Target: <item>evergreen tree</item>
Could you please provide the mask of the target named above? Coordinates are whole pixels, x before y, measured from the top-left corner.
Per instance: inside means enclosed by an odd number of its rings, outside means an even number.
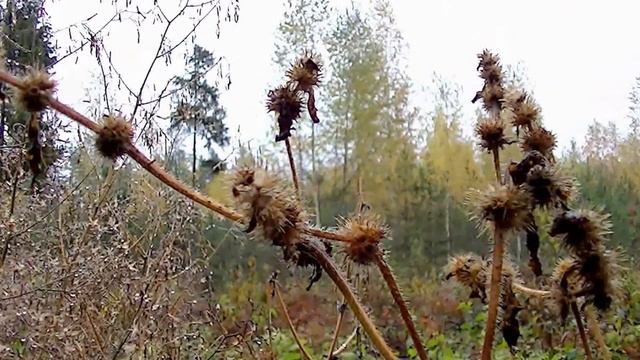
[[[187,72],[184,76],[178,78],[173,82],[177,90],[173,100],[175,108],[171,115],[170,129],[178,133],[189,130],[193,138],[192,159],[192,182],[194,186],[196,182],[197,150],[197,140],[199,136],[204,138],[206,146],[212,154],[216,152],[210,147],[215,144],[222,146],[229,145],[228,129],[224,123],[226,115],[225,111],[219,103],[219,95],[218,88],[208,83],[205,75],[215,66],[216,62],[212,53],[196,44],[193,51],[188,57],[186,62]],[[211,158],[218,158],[217,153]]]

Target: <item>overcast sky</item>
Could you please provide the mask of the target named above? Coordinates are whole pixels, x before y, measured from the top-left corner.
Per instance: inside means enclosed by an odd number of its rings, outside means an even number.
[[[476,54],[486,47],[500,54],[505,64],[522,64],[536,98],[541,105],[547,126],[558,135],[562,147],[567,146],[572,138],[582,143],[588,124],[595,119],[600,122],[614,121],[623,131],[627,129],[628,94],[636,77],[640,76],[640,2],[636,1],[474,1],[431,0],[427,1],[392,0],[398,25],[408,45],[406,56],[409,73],[417,89],[430,85],[434,72],[462,86],[468,121],[472,120],[473,108],[468,102],[481,85],[476,72]],[[274,36],[283,11],[282,0],[241,0],[239,23],[223,25],[221,39],[217,40],[215,15],[201,26],[197,41],[218,55],[224,56],[229,67],[232,81],[231,89],[223,91],[222,100],[228,114],[228,122],[234,136],[244,141],[271,139],[268,129],[270,118],[264,113],[264,99],[268,88],[281,80],[272,63]],[[147,21],[142,29],[140,45],[134,24],[114,23],[105,32],[105,45],[112,51],[113,61],[131,87],[137,90],[155,53],[163,25]],[[65,52],[69,37],[66,27],[98,13],[86,24],[95,31],[114,13],[110,0],[101,5],[98,0],[54,0],[48,7],[54,29],[62,29],[58,34],[61,54]],[[96,61],[85,51],[78,58],[70,57],[57,66],[56,78],[61,81],[60,98],[83,109],[84,89],[90,86],[89,71],[97,71]],[[151,75],[152,83],[160,83],[170,75],[180,71],[181,60],[178,55],[171,66],[160,65]],[[188,31],[192,21],[184,18],[171,33],[175,42]],[[177,0],[158,0],[167,13],[175,13]],[[419,106],[424,99],[424,94],[417,94],[413,101]],[[141,6],[148,6],[152,2],[139,0]],[[336,0],[338,7],[351,2]],[[152,95],[151,87],[145,94]]]

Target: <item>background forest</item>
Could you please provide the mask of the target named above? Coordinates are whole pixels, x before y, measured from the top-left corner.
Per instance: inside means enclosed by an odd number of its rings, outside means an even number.
[[[94,138],[55,112],[43,112],[39,137],[28,136],[32,120],[9,97],[12,90],[3,85],[1,96],[0,157],[0,358],[150,358],[219,359],[261,358],[298,359],[302,357],[281,314],[269,280],[277,270],[279,288],[301,340],[316,359],[327,353],[339,314],[345,313],[339,344],[350,337],[357,325],[330,282],[321,280],[306,291],[311,270],[289,268],[269,244],[252,239],[238,227],[185,200],[125,158],[114,161],[101,158],[94,148]],[[273,66],[282,76],[305,51],[313,51],[322,61],[324,74],[315,97],[320,123],[314,125],[306,112],[291,137],[303,200],[313,224],[329,228],[364,205],[380,215],[393,233],[385,247],[432,359],[467,359],[479,350],[486,315],[481,304],[466,299],[465,290],[444,279],[443,267],[451,255],[471,251],[487,256],[487,238],[469,218],[465,198],[469,188],[482,188],[496,179],[491,155],[480,149],[471,134],[481,106],[468,106],[477,89],[467,89],[434,73],[431,87],[417,90],[406,70],[406,45],[388,1],[380,0],[336,8],[329,0],[286,1],[274,39]],[[83,112],[98,121],[104,114],[117,113],[133,121],[136,145],[178,178],[216,199],[232,204],[227,177],[234,165],[256,159],[263,167],[289,175],[289,168],[283,143],[273,141],[278,131],[273,115],[243,121],[268,123],[271,130],[252,143],[238,141],[227,117],[223,93],[234,86],[233,67],[218,50],[201,45],[202,36],[234,37],[223,24],[241,21],[243,5],[236,1],[180,1],[178,5],[160,1],[92,1],[109,15],[104,25],[81,23],[53,30],[48,10],[65,2],[35,0],[0,1],[3,67],[16,75],[36,66],[56,76],[59,69],[83,57],[92,61],[94,72],[79,75],[85,97],[76,100]],[[599,206],[611,215],[613,233],[608,246],[625,249],[632,269],[625,281],[625,300],[608,313],[605,336],[615,359],[633,358],[640,346],[640,295],[635,251],[640,243],[640,76],[629,90],[627,117],[616,123],[628,123],[629,130],[591,120],[586,137],[554,151],[561,171],[575,177],[581,188],[577,205]],[[543,305],[537,304],[521,314],[522,334],[520,359],[582,359],[574,325],[552,326]],[[343,265],[389,343],[401,356],[417,356],[389,296],[368,268]],[[105,40],[120,27],[141,29],[131,35],[156,54],[130,78],[119,70],[129,54],[117,54]],[[542,232],[540,255],[547,276],[564,250],[559,241]],[[527,252],[523,241],[512,240],[507,250],[527,281],[543,284],[526,268]],[[367,340],[359,331],[340,358],[374,358]],[[520,66],[504,64],[509,84],[531,88],[526,72]],[[505,161],[520,159],[520,148],[513,144],[501,153]],[[510,357],[506,344],[499,343],[496,358]],[[536,213],[539,227],[548,226],[553,218]],[[161,31],[147,38],[144,28],[158,25]],[[264,83],[264,100],[273,84]],[[545,126],[562,119],[542,119]]]

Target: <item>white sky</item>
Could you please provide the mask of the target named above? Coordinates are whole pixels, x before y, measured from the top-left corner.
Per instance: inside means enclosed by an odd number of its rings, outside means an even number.
[[[500,54],[505,64],[522,63],[536,98],[542,107],[546,125],[558,135],[561,147],[566,147],[573,137],[581,144],[589,122],[596,118],[599,122],[613,121],[623,130],[627,129],[628,94],[636,77],[640,75],[640,42],[636,39],[640,31],[640,1],[510,1],[506,0],[468,1],[437,0],[423,1],[392,0],[399,27],[408,45],[406,56],[410,75],[417,89],[431,85],[433,72],[461,84],[469,123],[473,115],[473,107],[468,103],[480,86],[475,68],[477,63],[476,54],[486,47]],[[215,14],[198,32],[198,43],[224,57],[230,65],[232,84],[230,90],[223,90],[222,102],[227,111],[229,127],[234,139],[263,141],[274,136],[267,132],[271,118],[264,112],[264,101],[267,89],[279,82],[281,76],[275,72],[272,63],[274,35],[282,13],[282,0],[241,0],[239,23],[223,25],[220,41],[215,37]],[[131,87],[137,89],[155,52],[162,26],[147,24],[142,30],[141,44],[137,43],[135,26],[115,22],[105,34],[105,45],[112,51],[114,62]],[[95,31],[114,13],[111,1],[101,5],[98,0],[49,0],[48,9],[54,29],[60,29],[98,13],[87,25]],[[72,56],[58,65],[56,78],[61,82],[59,95],[62,100],[84,109],[84,89],[90,86],[89,70],[97,71],[96,62],[85,50],[77,60]],[[172,66],[159,65],[151,75],[152,83],[161,84],[163,79],[180,72],[181,56],[175,56]],[[188,31],[191,21],[178,22],[172,33],[174,41]],[[158,0],[168,14],[174,14],[178,0]],[[61,45],[66,46],[68,35],[66,30],[59,33]],[[417,94],[413,102],[419,106],[424,101],[424,94]],[[149,6],[152,1],[133,0],[134,4]],[[153,94],[150,87],[146,92],[148,98]],[[334,0],[344,5],[345,0]]]

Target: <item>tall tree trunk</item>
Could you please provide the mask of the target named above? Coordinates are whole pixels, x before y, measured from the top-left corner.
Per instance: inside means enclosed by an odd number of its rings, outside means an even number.
[[[196,181],[196,165],[197,155],[196,151],[197,131],[196,126],[197,122],[197,118],[195,117],[194,116],[193,129],[193,145],[192,166],[192,185],[195,189]]]

